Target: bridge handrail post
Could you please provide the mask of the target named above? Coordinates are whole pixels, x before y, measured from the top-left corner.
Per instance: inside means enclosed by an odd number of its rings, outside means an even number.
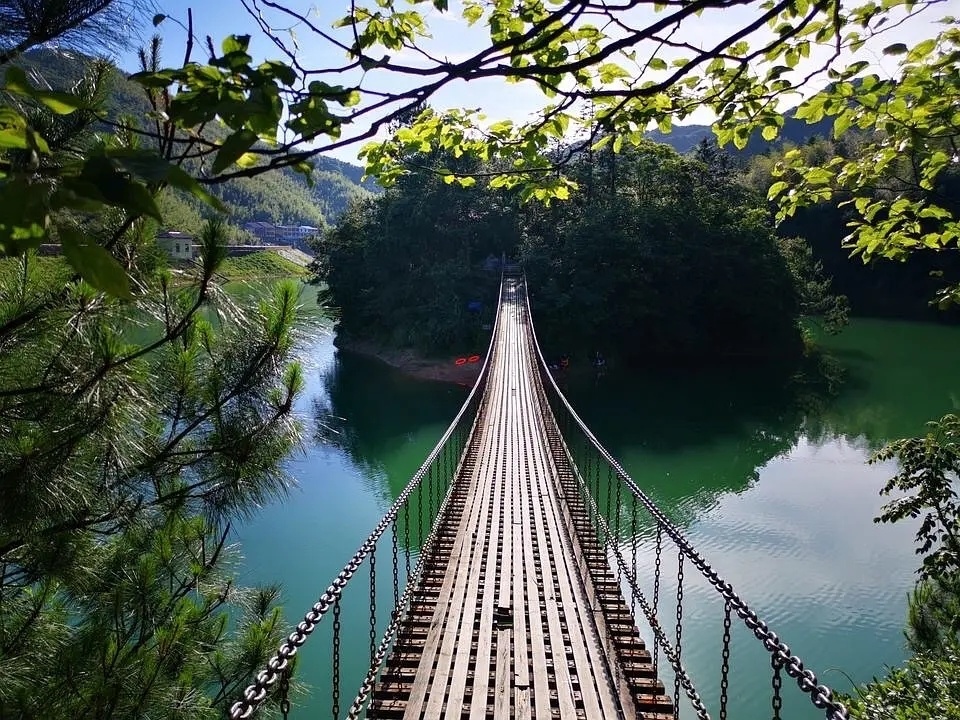
[[[813,705],[824,711],[827,720],[849,720],[849,712],[841,702],[835,699],[829,687],[819,683],[816,676],[747,604],[691,544],[679,529],[642,490],[618,462],[600,442],[576,412],[557,384],[546,363],[536,335],[528,290],[525,294],[529,332],[536,354],[544,389],[549,388],[563,410],[589,444],[615,471],[619,480],[641,503],[658,525],[720,595],[771,655],[796,682],[801,691],[808,695]]]

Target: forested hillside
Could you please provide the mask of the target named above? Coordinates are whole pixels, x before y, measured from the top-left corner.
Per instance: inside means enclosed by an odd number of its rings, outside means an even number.
[[[791,217],[785,218],[777,230],[782,237],[800,236],[807,242],[814,258],[833,280],[834,289],[848,297],[852,313],[859,315],[952,322],[960,321],[960,314],[956,307],[937,307],[937,293],[947,284],[944,278],[960,276],[960,257],[954,252],[931,252],[919,254],[904,263],[905,258],[880,258],[868,264],[851,257],[852,249],[845,244],[855,213],[849,193],[838,193],[833,199],[800,209]],[[858,157],[871,137],[850,131],[840,140],[817,138],[796,147],[791,143],[750,158],[740,173],[740,183],[761,196],[766,196],[771,186],[781,178],[774,176],[776,166],[784,161],[786,153],[796,150],[806,163],[823,164],[835,159]],[[903,156],[892,171],[886,185],[875,189],[873,194],[911,193],[916,189],[910,158]],[[960,172],[952,169],[942,175],[933,192],[948,207],[960,212]]]
[[[353,198],[363,196],[376,189],[371,182],[361,185],[362,168],[332,158],[320,157],[316,159],[314,183],[311,188],[302,176],[288,169],[263,174],[255,179],[240,178],[210,187],[212,192],[224,201],[231,210],[230,224],[237,227],[248,221],[263,221],[280,224],[306,224],[320,226],[334,222]],[[29,53],[19,62],[39,80],[55,88],[67,87],[78,79],[88,58],[78,53],[43,49]],[[142,87],[127,80],[123,72],[118,68],[111,82],[104,105],[111,120],[124,116],[142,119],[150,109]],[[199,231],[205,212],[204,206],[196,198],[167,190],[160,200],[167,226],[193,232]]]
[[[382,196],[354,205],[322,243],[321,266],[334,304],[341,308],[341,332],[398,347],[413,347],[429,353],[459,351],[476,338],[485,316],[470,309],[479,299],[489,311],[495,298],[497,274],[484,269],[486,258],[504,253],[525,263],[539,333],[548,351],[586,358],[597,350],[631,363],[698,362],[727,357],[797,356],[800,347],[799,314],[829,311],[829,289],[803,252],[803,244],[778,241],[762,198],[740,186],[722,153],[701,158],[682,156],[663,144],[645,143],[631,151],[581,153],[568,170],[580,188],[569,201],[550,204],[522,203],[514,192],[483,187],[455,188],[431,173],[409,174]],[[485,169],[451,157],[444,161],[456,172],[477,172]]]
[[[790,111],[785,114],[784,123],[775,141],[767,141],[758,133],[754,133],[746,145],[742,150],[738,150],[731,145],[726,149],[735,157],[744,159],[760,154],[769,152],[786,143],[801,144],[813,138],[821,138],[829,136],[833,122],[826,120],[811,124],[795,117],[795,111]],[[715,137],[710,125],[691,124],[673,126],[670,132],[666,133],[656,129],[647,132],[646,137],[652,141],[667,144],[681,153],[691,152],[702,140],[712,141]]]

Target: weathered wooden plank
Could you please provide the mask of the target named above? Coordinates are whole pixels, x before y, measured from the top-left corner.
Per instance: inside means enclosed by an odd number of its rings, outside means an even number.
[[[410,699],[404,716],[405,720],[419,720],[425,703],[430,697],[442,705],[443,691],[437,693],[435,687],[434,664],[446,666],[445,658],[437,658],[443,648],[447,649],[448,656],[456,635],[447,630],[447,625],[456,622],[462,609],[462,593],[466,590],[461,580],[467,569],[465,562],[468,557],[467,552],[474,542],[473,529],[477,524],[484,507],[486,496],[477,490],[483,476],[482,463],[478,463],[470,479],[470,490],[469,513],[464,513],[460,522],[457,535],[444,578],[444,584],[440,591],[421,659],[418,668],[417,678],[412,687]],[[481,432],[482,458],[491,452],[488,428],[484,427]]]
[[[522,441],[523,434],[522,429],[518,427],[517,442],[523,462],[521,486],[521,499],[524,571],[523,583],[527,593],[528,631],[530,654],[530,665],[533,682],[532,694],[534,718],[551,717],[549,681],[551,676],[547,663],[548,654],[544,636],[545,619],[542,614],[541,601],[546,590],[545,584],[541,584],[537,577],[537,567],[541,565],[534,546],[533,517],[534,511],[530,490],[530,460]]]
[[[476,511],[460,530],[464,539],[459,548],[463,570],[453,580],[454,584],[451,596],[451,604],[455,609],[448,618],[430,680],[430,687],[424,712],[425,718],[437,718],[441,716],[456,718],[460,717],[465,675],[458,679],[460,691],[459,698],[447,699],[447,692],[458,655],[464,651],[463,644],[464,639],[473,637],[472,629],[485,546],[483,540],[490,511],[490,492],[491,488],[485,468],[490,460],[478,467],[475,474],[474,491],[478,499]],[[492,429],[485,427],[484,432],[490,430],[486,448],[492,455],[496,448],[496,436]]]

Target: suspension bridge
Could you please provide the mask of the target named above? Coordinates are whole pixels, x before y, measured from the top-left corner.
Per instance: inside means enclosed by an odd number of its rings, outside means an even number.
[[[502,278],[498,310],[487,356],[476,384],[451,425],[393,505],[229,711],[232,720],[250,718],[263,703],[276,702],[285,717],[290,710],[291,669],[296,653],[325,620],[333,627],[322,636],[331,646],[330,717],[404,719],[608,718],[662,720],[691,716],[727,720],[730,705],[735,623],[768,658],[765,677],[752,672],[746,682],[766,684],[770,694],[769,717],[779,720],[790,685],[828,720],[845,720],[848,711],[719,575],[594,437],[559,390],[537,344],[523,277],[518,268],[507,268]],[[705,699],[684,665],[684,593],[696,577],[715,604],[719,639],[717,696]],[[355,677],[356,694],[349,705],[341,704],[342,648],[359,646],[369,651],[366,675]],[[368,622],[343,624],[344,607],[369,607]]]

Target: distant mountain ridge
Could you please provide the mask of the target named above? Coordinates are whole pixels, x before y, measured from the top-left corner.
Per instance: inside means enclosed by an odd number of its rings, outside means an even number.
[[[814,137],[830,137],[832,118],[826,118],[817,123],[809,124],[805,121],[796,118],[792,109],[786,113],[784,124],[777,138],[772,141],[764,140],[758,130],[753,133],[745,147],[739,151],[731,142],[723,148],[733,156],[747,158],[763,153],[785,142],[790,142],[799,145]],[[664,133],[658,130],[647,131],[646,137],[652,141],[669,145],[681,153],[691,152],[703,139],[714,139],[715,135],[709,125],[692,124],[690,125],[675,125],[670,133]]]
[[[287,168],[266,173],[255,178],[239,178],[211,186],[210,190],[230,208],[229,222],[238,228],[248,221],[261,221],[279,224],[301,224],[319,226],[334,223],[353,198],[380,191],[372,181],[361,182],[364,171],[361,167],[333,158],[319,156],[314,159],[315,167],[312,188],[303,176]],[[76,52],[40,48],[25,55],[20,63],[54,88],[61,89],[71,86],[81,76],[84,66],[91,58]],[[126,79],[126,73],[114,66],[115,70],[105,103],[108,115],[112,120],[126,115],[141,119],[151,109],[140,86]],[[197,231],[208,209],[193,198],[167,191],[159,200],[167,226],[188,231]]]

